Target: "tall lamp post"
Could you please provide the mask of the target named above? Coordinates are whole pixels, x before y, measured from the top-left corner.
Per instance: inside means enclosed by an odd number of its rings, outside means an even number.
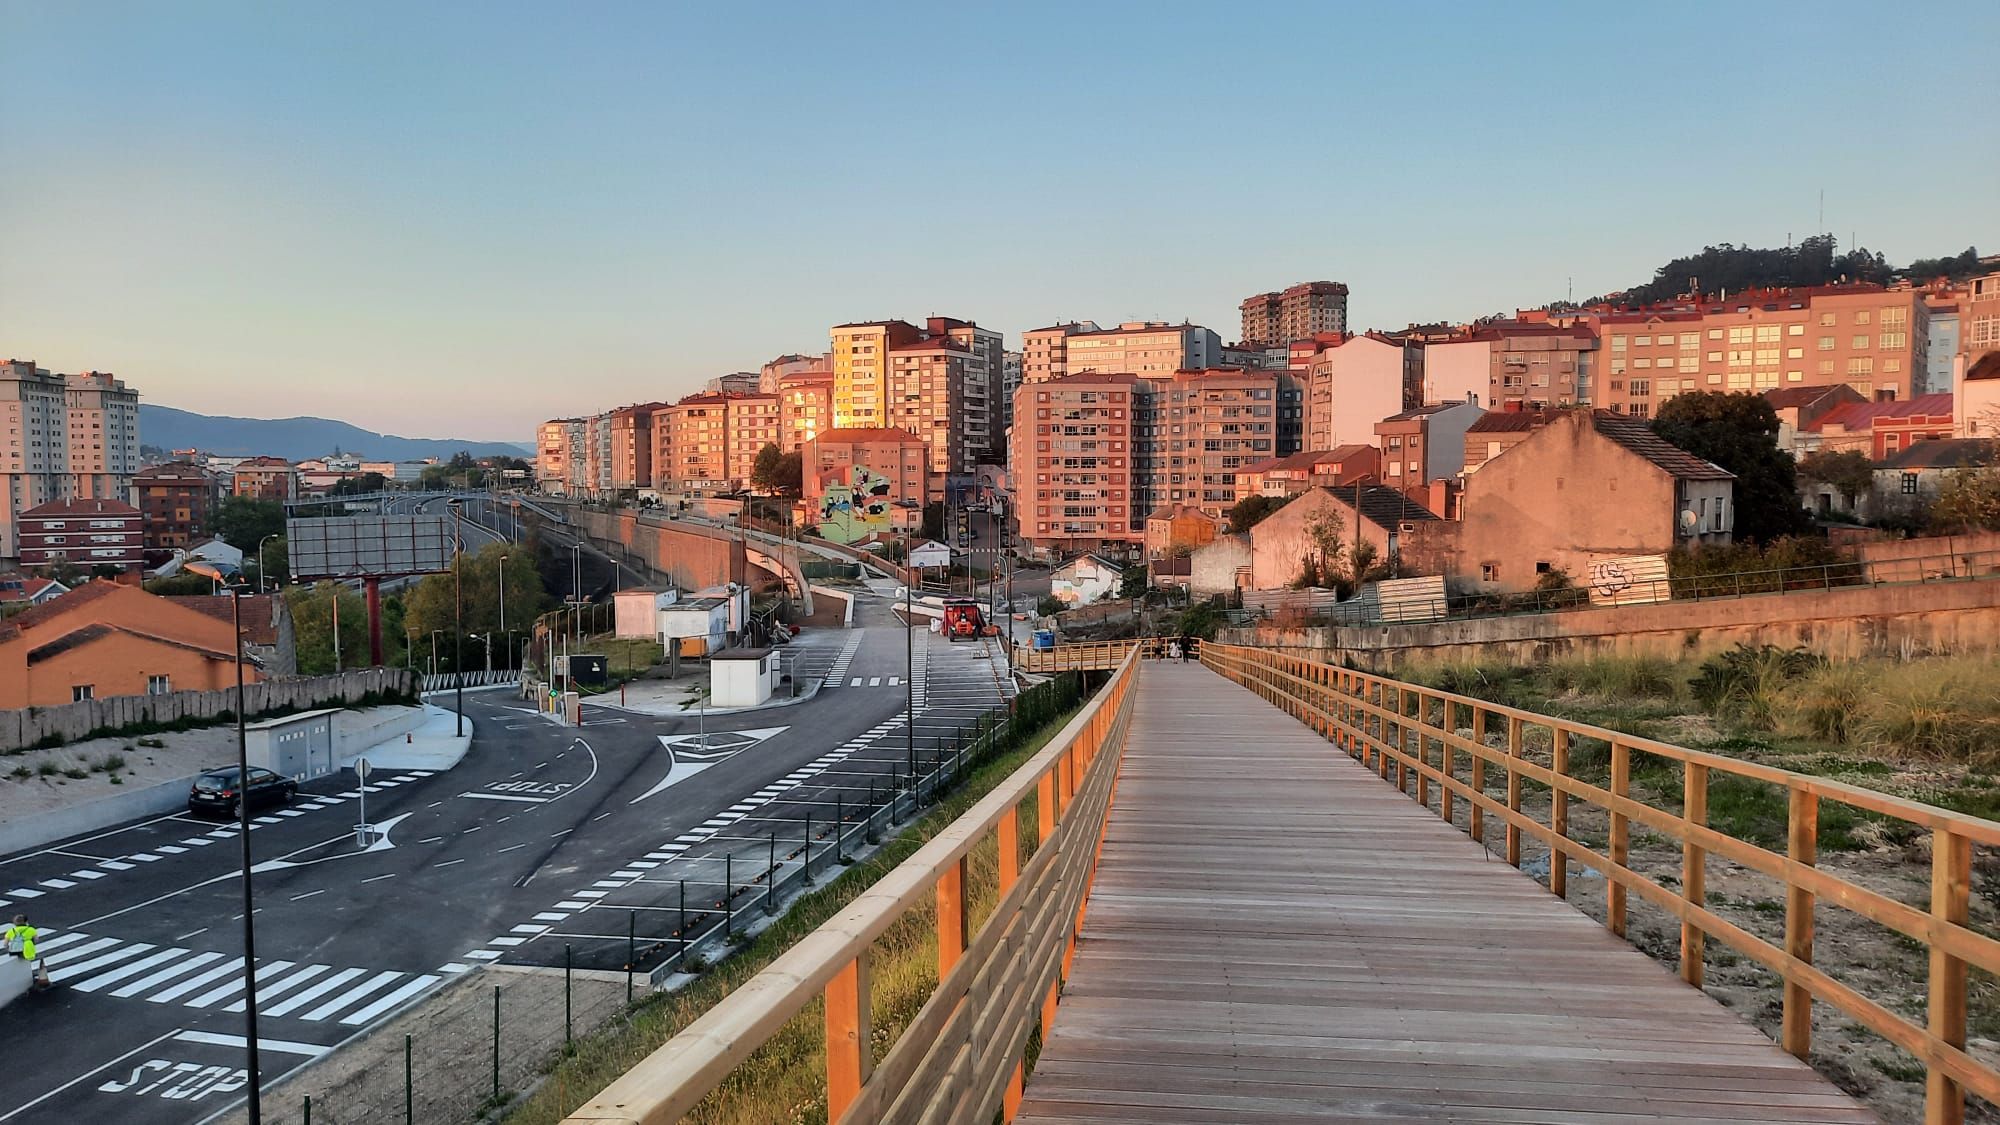
[[[500,555],[499,579],[499,628],[504,637],[508,637],[505,618],[505,567],[509,558],[508,554],[504,553]]]
[[[236,682],[235,719],[239,769],[237,803],[241,852],[241,883],[243,899],[243,974],[245,986],[248,1116],[249,1125],[261,1125],[260,1070],[258,1047],[258,1012],[255,965],[253,882],[248,785],[247,741],[245,730],[245,679],[240,586],[230,586]],[[190,562],[187,570],[220,582],[224,579],[219,569],[207,562]]]
[[[454,497],[446,502],[453,514],[453,545],[452,568],[454,587],[454,647],[455,737],[463,737],[463,711],[463,645],[464,635],[462,619],[462,542],[459,524],[463,518],[461,498]]]
[[[257,553],[259,571],[258,578],[258,593],[262,595],[265,591],[265,574],[264,545],[272,538],[280,537],[280,533],[273,533],[265,536],[258,542]],[[188,569],[193,570],[192,565]]]

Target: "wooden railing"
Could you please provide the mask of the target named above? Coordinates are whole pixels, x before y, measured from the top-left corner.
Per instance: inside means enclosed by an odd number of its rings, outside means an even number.
[[[2000,845],[2000,824],[1839,782],[1698,751],[1267,650],[1209,643],[1201,647],[1202,662],[1287,711],[1390,781],[1430,809],[1452,824],[1461,801],[1468,833],[1485,844],[1487,817],[1498,819],[1506,861],[1520,867],[1523,837],[1539,837],[1551,851],[1549,890],[1566,899],[1572,862],[1606,876],[1606,927],[1624,937],[1632,894],[1662,909],[1680,922],[1679,972],[1689,985],[1702,985],[1704,943],[1711,935],[1783,979],[1780,1045],[1802,1060],[1810,1054],[1812,1004],[1821,999],[1914,1057],[1927,1069],[1926,1125],[1954,1125],[1964,1120],[1965,1094],[2000,1102],[2000,1071],[1966,1052],[1968,968],[2000,973],[2000,943],[1968,927],[1973,847]],[[1921,1023],[1889,1008],[1813,966],[1815,906],[1843,908],[1919,943],[1928,953],[1928,1001]],[[1931,874],[1927,906],[1914,906],[1815,866],[1820,808],[1827,801],[1867,812],[1929,835]],[[1711,781],[1717,774],[1778,786],[1787,794],[1787,849],[1781,854],[1719,831],[1706,823]],[[1785,888],[1783,945],[1771,943],[1708,908],[1705,882],[1710,855],[1778,880]],[[1634,825],[1678,840],[1682,859],[1678,888],[1665,886],[1627,864]],[[1647,804],[1630,786],[1636,757],[1678,763],[1682,798],[1678,812]],[[1571,771],[1571,755],[1583,740],[1608,744],[1609,787],[1578,779]],[[1603,853],[1569,835],[1577,802],[1599,807],[1609,818]],[[1524,781],[1550,790],[1549,822],[1545,824],[1521,810]],[[1484,733],[1504,725],[1505,746],[1495,747],[1459,731]],[[1531,743],[1539,754],[1546,734],[1548,765],[1526,756]],[[1488,792],[1497,770],[1505,798]]]
[[[1020,1099],[1028,1034],[1037,1019],[1046,1034],[1074,951],[1132,709],[1140,660],[1129,655],[1106,686],[1049,744],[915,854],[565,1120],[570,1123],[675,1123],[813,1000],[824,995],[828,1122],[989,1122],[997,1112],[1010,1120]],[[878,1064],[872,1050],[870,970],[873,943],[909,911],[928,900],[936,903],[940,984]],[[976,932],[971,928],[967,886],[969,855],[990,834],[997,837],[999,902]],[[1020,806],[1032,793],[1036,797],[1038,845],[1026,865],[1020,864]]]
[[[1015,645],[1013,665],[1016,671],[1039,674],[1086,670],[1111,670],[1119,667],[1135,648],[1145,656],[1156,656],[1165,650],[1160,638],[1129,638],[1112,641],[1080,642],[1061,644],[1049,649],[1038,649]]]

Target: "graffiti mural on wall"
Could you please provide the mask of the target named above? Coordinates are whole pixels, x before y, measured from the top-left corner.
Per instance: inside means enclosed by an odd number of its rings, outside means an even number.
[[[819,535],[832,542],[846,544],[855,543],[877,533],[888,533],[891,529],[891,485],[887,478],[861,465],[851,465],[830,470],[821,479],[821,489],[816,516]]]

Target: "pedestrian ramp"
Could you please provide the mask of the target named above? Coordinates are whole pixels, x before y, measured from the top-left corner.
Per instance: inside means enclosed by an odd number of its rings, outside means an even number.
[[[206,1011],[243,1012],[246,1008],[243,959],[238,955],[43,928],[37,946],[52,985],[74,991]],[[449,966],[428,974],[276,959],[262,959],[256,965],[258,1016],[353,1027],[364,1025],[435,988],[462,966]]]

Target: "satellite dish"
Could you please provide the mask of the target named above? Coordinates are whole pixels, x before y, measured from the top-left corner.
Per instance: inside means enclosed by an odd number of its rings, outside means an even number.
[[[1699,523],[1699,517],[1693,509],[1682,509],[1679,514],[1679,524],[1683,533],[1691,534],[1695,532]]]

